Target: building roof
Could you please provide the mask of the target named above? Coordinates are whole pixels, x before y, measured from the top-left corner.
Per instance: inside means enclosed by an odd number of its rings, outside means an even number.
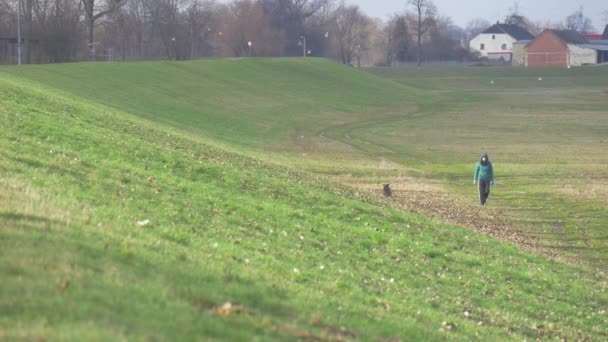
[[[608,44],[579,44],[581,45],[576,45],[583,48],[591,49],[599,51],[608,51]]]
[[[581,34],[575,31],[571,30],[550,30],[554,33],[563,41],[568,44],[587,44],[588,42]]]
[[[481,33],[488,34],[507,34],[517,40],[530,40],[534,38],[532,34],[525,29],[518,26],[514,24],[502,24],[498,23],[493,25]]]
[[[594,40],[598,40],[602,39],[602,34],[583,34],[583,37],[588,41]]]

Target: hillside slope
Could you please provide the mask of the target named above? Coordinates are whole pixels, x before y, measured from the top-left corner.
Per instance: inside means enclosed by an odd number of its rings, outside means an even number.
[[[294,128],[300,131],[308,129],[318,130],[321,120],[325,125],[338,124],[356,120],[358,116],[367,116],[370,109],[389,107],[411,100],[414,90],[363,72],[355,72],[350,68],[322,59],[302,59],[236,59],[181,62],[103,63],[88,63],[34,66],[0,69],[0,73],[4,72],[30,79],[150,120],[171,125],[224,142],[249,148],[259,147],[289,138]]]
[[[250,340],[252,336],[265,340],[306,339],[353,339],[370,340],[388,338],[439,340],[449,336],[455,340],[548,338],[607,339],[606,286],[592,274],[522,252],[512,246],[460,227],[439,224],[418,216],[400,212],[313,175],[296,172],[209,146],[196,134],[156,120],[144,120],[126,112],[16,76],[0,73],[0,170],[0,226],[0,338],[55,339],[176,339],[213,338],[223,340]],[[336,98],[337,106],[348,106]]]

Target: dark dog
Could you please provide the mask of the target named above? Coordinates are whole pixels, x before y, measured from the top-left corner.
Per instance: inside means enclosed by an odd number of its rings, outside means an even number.
[[[385,197],[392,197],[392,191],[390,187],[390,184],[384,184],[383,188],[383,192]]]

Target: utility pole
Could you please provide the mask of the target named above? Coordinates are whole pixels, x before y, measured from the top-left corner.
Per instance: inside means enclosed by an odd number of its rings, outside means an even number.
[[[21,33],[21,0],[18,0],[18,20],[17,36],[18,34],[17,40],[18,60],[18,65],[22,65],[22,47],[21,40],[22,42]]]

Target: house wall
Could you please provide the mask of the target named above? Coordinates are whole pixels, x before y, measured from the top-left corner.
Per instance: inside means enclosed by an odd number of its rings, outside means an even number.
[[[596,64],[598,60],[597,50],[592,49],[584,48],[574,45],[568,45],[570,52],[570,66],[580,66],[584,64]]]
[[[535,67],[542,66],[561,66],[566,67],[569,63],[569,57],[568,46],[562,42],[560,38],[550,31],[545,31],[540,34],[531,42],[526,47],[526,66],[531,66]]]
[[[512,49],[512,65],[515,66],[525,66],[526,64],[526,50],[525,48],[526,44],[522,43],[514,43]]]
[[[482,57],[499,59],[502,55],[508,62],[510,59],[510,53],[511,53],[513,44],[516,40],[508,34],[480,34],[471,40],[469,46],[472,51],[479,52]],[[480,44],[484,44],[485,49],[481,51]],[[502,44],[506,44],[506,50],[502,49]],[[494,39],[491,37],[494,36]]]
[[[608,63],[608,51],[597,51],[598,57],[597,62],[600,63]]]

